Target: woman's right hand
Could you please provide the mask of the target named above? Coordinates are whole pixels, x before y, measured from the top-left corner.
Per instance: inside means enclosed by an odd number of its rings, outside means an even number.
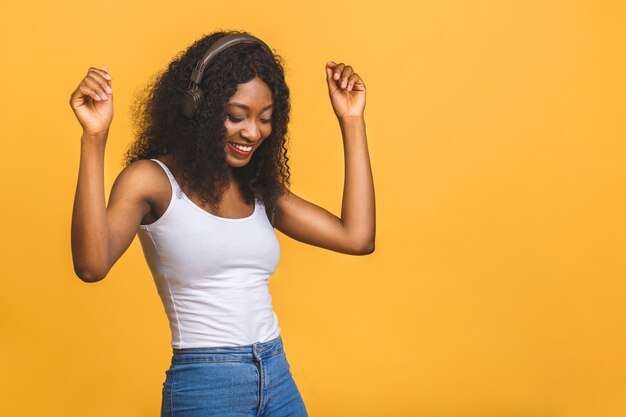
[[[70,105],[83,129],[83,134],[90,135],[96,135],[108,131],[110,125],[113,117],[113,97],[110,82],[112,78],[108,73],[106,65],[100,69],[90,67],[86,76],[72,93],[70,100]]]

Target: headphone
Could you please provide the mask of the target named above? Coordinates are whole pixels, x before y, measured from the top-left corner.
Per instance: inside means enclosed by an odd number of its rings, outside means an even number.
[[[251,35],[245,34],[228,34],[212,44],[198,63],[192,72],[188,88],[184,91],[180,107],[181,112],[188,118],[193,118],[201,105],[202,101],[203,90],[200,86],[205,70],[212,58],[220,52],[234,45],[244,43],[252,44],[255,43],[259,44],[272,56],[274,55],[269,46],[259,39]],[[269,217],[270,224],[274,226],[275,211],[276,207],[274,206]]]
[[[212,44],[206,52],[201,60],[197,64],[191,75],[188,88],[184,91],[180,108],[182,113],[189,118],[193,118],[202,102],[203,91],[200,86],[205,70],[212,58],[220,52],[234,45],[244,43],[258,43],[273,57],[273,53],[267,44],[252,35],[244,34],[228,34]]]

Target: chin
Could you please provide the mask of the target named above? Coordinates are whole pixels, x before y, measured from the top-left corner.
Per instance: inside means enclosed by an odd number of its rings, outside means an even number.
[[[242,159],[236,159],[228,157],[226,159],[227,164],[232,167],[237,168],[243,167],[247,165],[250,161],[250,158]]]

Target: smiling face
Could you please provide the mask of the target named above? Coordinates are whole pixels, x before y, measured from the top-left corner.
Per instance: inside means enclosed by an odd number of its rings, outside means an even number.
[[[236,92],[229,100],[226,106],[226,142],[225,151],[227,163],[232,167],[242,167],[248,163],[252,155],[267,137],[271,134],[272,128],[271,124],[273,104],[272,93],[266,83],[257,76],[247,83],[239,84]],[[240,145],[238,150],[235,144]]]

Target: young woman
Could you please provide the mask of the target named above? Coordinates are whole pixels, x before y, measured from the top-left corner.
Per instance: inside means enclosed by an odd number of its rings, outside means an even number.
[[[341,218],[290,192],[286,140],[290,109],[289,90],[285,82],[282,59],[251,34],[234,32],[216,32],[200,39],[172,60],[167,69],[158,75],[134,108],[138,137],[126,153],[126,165],[113,184],[107,207],[104,196],[104,151],[113,112],[112,78],[106,67],[90,69],[71,96],[70,104],[82,128],[80,165],[72,219],[72,251],[75,273],[86,283],[103,279],[137,234],[166,312],[172,334],[173,357],[163,385],[161,416],[307,416],[306,408],[290,371],[268,289],[268,280],[277,266],[281,250],[274,228],[301,242],[347,254],[362,255],[374,252],[375,232],[375,201],[364,119],[366,89],[362,79],[348,64],[327,62],[325,68],[330,100],[341,130],[345,153],[345,178]],[[191,77],[196,77],[200,100],[194,113],[184,103]],[[214,54],[198,78],[198,66],[217,45],[236,40]],[[235,41],[243,37],[256,42]]]

